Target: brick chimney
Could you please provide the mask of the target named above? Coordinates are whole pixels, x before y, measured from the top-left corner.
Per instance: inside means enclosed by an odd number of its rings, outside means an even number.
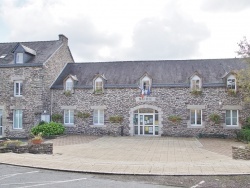
[[[59,40],[68,45],[68,39],[65,35],[61,34],[59,34]]]

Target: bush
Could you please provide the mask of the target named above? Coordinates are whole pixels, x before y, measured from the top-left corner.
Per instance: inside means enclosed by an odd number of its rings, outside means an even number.
[[[174,123],[178,123],[182,120],[180,116],[176,115],[172,115],[168,117],[168,120]]]
[[[65,130],[65,128],[61,123],[51,122],[49,123],[45,123],[41,125],[38,125],[34,127],[31,129],[31,133],[34,135],[39,135],[37,134],[42,133],[43,136],[46,136],[59,135],[63,134]]]

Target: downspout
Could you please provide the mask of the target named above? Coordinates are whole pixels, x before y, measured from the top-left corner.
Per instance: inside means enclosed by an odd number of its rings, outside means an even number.
[[[50,116],[50,120],[52,120],[52,116],[53,102],[53,88],[51,91],[51,103]]]

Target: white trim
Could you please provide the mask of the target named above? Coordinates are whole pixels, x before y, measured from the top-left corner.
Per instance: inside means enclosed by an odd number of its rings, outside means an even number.
[[[221,108],[224,110],[242,110],[242,106],[238,105],[225,105]]]
[[[232,88],[228,88],[228,81],[229,79],[233,80],[234,78],[235,88],[231,90],[235,90],[236,92],[237,88],[237,82],[236,84],[237,81],[235,76],[231,74],[231,75],[227,77],[226,84],[227,89],[231,89]]]
[[[232,124],[229,125],[226,124],[227,119],[226,112],[225,115],[225,126],[229,128],[230,127],[239,127],[239,110],[236,110],[232,109],[234,110],[230,109],[232,110],[227,110],[225,111],[230,111],[230,122]],[[233,119],[232,112],[233,110],[237,112],[237,120],[236,125],[233,125],[232,122],[233,124]]]
[[[23,95],[23,93],[22,94],[21,91],[22,89],[22,93],[23,91],[23,81],[14,81],[14,97],[22,97]],[[18,93],[16,93],[16,88],[17,90],[16,85],[17,83],[18,85]]]
[[[75,125],[74,124],[74,114],[74,110],[70,109],[64,109],[64,125],[71,126]],[[69,113],[67,114],[68,116],[68,123],[66,123],[66,113]],[[72,117],[73,118],[73,122],[70,121]],[[71,114],[72,116],[71,118]]]
[[[13,129],[18,130],[23,129],[23,110],[21,109],[17,109],[13,111],[13,125]],[[15,125],[15,118],[17,110],[18,111],[22,112],[18,114],[18,127],[16,128],[14,127]],[[20,126],[20,121],[19,117],[20,119],[20,115],[21,113],[22,122]]]
[[[206,106],[204,105],[187,105],[187,109],[201,109],[201,110],[206,108]]]
[[[190,109],[190,126],[198,127],[199,125],[201,128],[202,124],[202,109],[194,109]],[[197,110],[201,111],[201,115],[200,113],[201,119],[201,123],[199,124],[197,124]],[[195,115],[194,113],[195,117],[195,124],[192,124],[191,121],[192,116],[191,113],[192,110],[194,110]]]
[[[74,106],[61,106],[61,109],[64,110],[74,110],[78,107]]]
[[[93,122],[94,126],[103,126],[105,121],[104,119],[104,109],[94,109],[93,116]],[[97,121],[99,122],[95,123],[95,119],[96,115],[95,117],[95,112],[97,112]],[[103,118],[103,123],[101,123],[101,119]],[[103,114],[101,114],[101,110],[103,113]]]
[[[15,57],[15,64],[23,64],[24,63],[24,53],[21,52],[18,52],[16,53],[16,57]],[[20,57],[20,55],[22,56]],[[17,61],[18,59],[19,61]],[[22,54],[22,55],[21,54]]]

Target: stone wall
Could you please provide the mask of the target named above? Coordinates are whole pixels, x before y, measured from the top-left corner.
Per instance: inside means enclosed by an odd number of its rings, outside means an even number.
[[[0,147],[0,153],[6,153],[10,152],[22,154],[20,153],[25,153],[42,154],[53,154],[53,143],[43,143],[41,144],[30,144],[18,146],[10,147]]]
[[[238,147],[234,146],[232,146],[232,157],[233,159],[237,159],[250,160],[250,147],[248,146],[244,146],[246,147],[242,146]]]
[[[54,101],[52,105],[53,110],[52,113],[63,114],[63,108],[68,107],[74,107],[75,114],[79,111],[93,114],[93,106],[105,106],[105,125],[101,127],[93,126],[93,117],[91,117],[86,120],[82,120],[75,115],[75,124],[67,127],[67,133],[81,133],[93,135],[98,135],[119,134],[118,128],[113,126],[108,120],[110,116],[120,115],[124,117],[122,124],[124,127],[124,135],[133,135],[130,116],[130,110],[139,106],[151,106],[161,110],[161,122],[162,126],[160,131],[161,135],[178,136],[196,136],[201,133],[206,134],[223,134],[229,137],[234,137],[235,128],[231,128],[225,127],[225,106],[237,106],[241,105],[241,95],[239,94],[235,97],[229,96],[225,88],[219,87],[214,88],[203,88],[202,95],[198,96],[192,95],[189,88],[152,88],[152,92],[150,97],[155,97],[155,101],[136,101],[136,97],[138,97],[140,93],[140,89],[123,88],[125,89],[105,89],[105,93],[100,95],[93,94],[93,89],[75,89],[73,94],[67,97],[63,94],[63,90],[55,89],[53,90],[52,99]],[[188,122],[190,121],[190,110],[188,109],[188,105],[202,105],[205,107],[202,111],[203,127],[197,128],[188,126]],[[208,118],[211,113],[216,113],[220,115],[221,119],[219,125],[214,125]],[[171,123],[167,118],[171,115],[179,115],[183,120],[178,124]],[[248,114],[243,105],[239,113],[239,118],[242,122]]]

